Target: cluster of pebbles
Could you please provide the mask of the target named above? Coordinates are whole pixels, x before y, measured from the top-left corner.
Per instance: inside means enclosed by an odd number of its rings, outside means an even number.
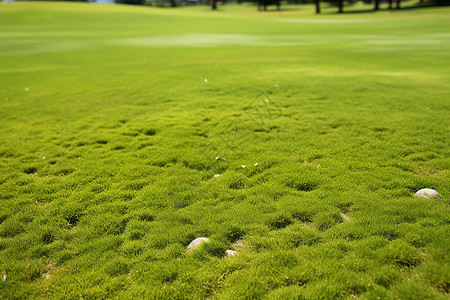
[[[441,195],[435,190],[427,188],[423,189],[421,189],[414,194],[415,199],[416,198],[421,198],[430,199],[434,198],[439,199],[441,198]],[[204,237],[200,237],[195,239],[187,246],[187,251],[192,251],[199,248],[203,243],[209,243],[211,239]],[[238,255],[238,252],[233,250],[227,250],[226,249],[225,254],[226,257],[230,257]],[[344,221],[350,221],[351,219],[348,215],[341,213],[341,217],[342,217]],[[221,175],[218,175],[214,177],[217,177]]]
[[[207,243],[211,241],[208,238],[204,237],[199,237],[201,238],[197,238],[190,243],[187,247],[187,251],[191,251],[196,249],[200,247],[203,243]],[[226,250],[225,252],[225,256],[228,257],[230,257],[238,255],[238,252],[237,252],[233,250]]]

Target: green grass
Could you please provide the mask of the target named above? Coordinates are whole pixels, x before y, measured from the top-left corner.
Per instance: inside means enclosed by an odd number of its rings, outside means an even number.
[[[450,285],[449,255],[450,109],[450,36],[448,32],[450,8],[435,8],[361,14],[334,15],[335,8],[325,8],[325,14],[315,17],[313,6],[285,6],[286,11],[259,13],[250,5],[223,6],[215,13],[205,6],[172,9],[61,3],[21,3],[0,4],[0,271],[7,279],[0,283],[0,299],[212,298],[230,299],[447,299]],[[439,190],[442,199],[416,199],[412,194],[423,187]],[[187,245],[196,237],[207,237],[212,241],[194,252],[186,252]],[[236,249],[240,256],[224,258],[225,249]]]

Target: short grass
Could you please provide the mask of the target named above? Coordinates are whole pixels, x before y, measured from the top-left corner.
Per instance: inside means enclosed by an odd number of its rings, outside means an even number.
[[[60,3],[24,3],[0,4],[0,270],[0,299],[105,299],[116,298],[205,299],[448,299],[450,286],[450,189],[450,69],[450,8],[336,15],[332,7],[315,17],[312,6],[286,6],[283,12],[258,13],[253,5],[223,6],[215,13],[204,7],[168,9]],[[441,193],[442,199],[413,199],[415,190],[432,187]],[[208,237],[212,241],[196,251],[187,253],[185,248],[195,237]],[[223,258],[225,249],[237,250],[239,257]]]

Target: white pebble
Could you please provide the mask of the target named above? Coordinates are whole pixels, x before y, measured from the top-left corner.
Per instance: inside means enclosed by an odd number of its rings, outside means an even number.
[[[204,81],[206,83],[209,81],[205,78]]]
[[[221,174],[216,174],[212,177],[216,178],[221,176]]]
[[[340,214],[340,215],[344,222],[345,221],[350,221],[351,218],[347,215],[343,213]]]
[[[424,189],[422,189],[416,192],[414,196],[416,198],[427,198],[425,199],[434,198],[441,198],[441,195],[436,191],[432,189],[426,188]]]
[[[238,252],[237,252],[233,250],[226,250],[225,253],[226,256],[229,257],[235,256],[239,255]]]
[[[242,168],[246,168],[246,165],[241,165]]]
[[[254,166],[258,166],[258,163],[255,163]]]
[[[188,251],[194,250],[198,248],[201,244],[210,242],[210,240],[209,239],[204,237],[199,237],[201,238],[197,238],[190,243],[187,248]]]

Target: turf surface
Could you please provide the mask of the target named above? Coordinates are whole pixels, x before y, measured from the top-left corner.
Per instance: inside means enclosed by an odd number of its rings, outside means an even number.
[[[84,299],[98,298],[331,299],[353,298],[370,299],[447,299],[450,285],[449,251],[450,113],[450,41],[448,8],[338,15],[325,7],[325,14],[315,17],[313,6],[286,6],[284,11],[260,13],[252,6],[223,5],[216,13],[203,6],[172,9],[63,3],[17,3],[0,4],[0,246],[1,298]],[[412,194],[423,187],[439,190],[442,199],[416,199]],[[186,253],[186,246],[196,237],[208,237],[212,241],[196,251]],[[224,258],[225,249],[235,249],[240,256]],[[345,10],[359,10],[358,5]]]

